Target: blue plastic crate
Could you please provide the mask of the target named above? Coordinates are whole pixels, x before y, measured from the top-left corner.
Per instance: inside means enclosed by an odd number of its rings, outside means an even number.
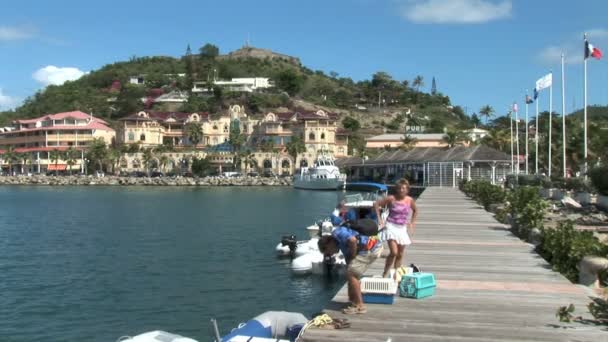
[[[370,293],[366,294],[362,294],[363,300],[364,303],[373,304],[393,304],[394,302],[394,295],[384,294],[379,294]]]
[[[418,299],[428,297],[434,295],[436,286],[435,276],[431,273],[412,273],[414,274],[407,275],[403,277],[399,285],[399,292],[400,296],[405,297]]]

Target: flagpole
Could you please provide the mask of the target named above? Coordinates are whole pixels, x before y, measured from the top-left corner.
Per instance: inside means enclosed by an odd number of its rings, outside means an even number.
[[[567,176],[566,146],[567,142],[566,139],[566,118],[565,95],[565,66],[564,68],[565,56],[563,52],[561,55],[562,79],[562,132],[563,138],[562,136],[563,154],[563,178],[565,179]]]
[[[516,146],[516,150],[517,154],[516,156],[517,160],[516,169],[516,173],[519,174],[520,172],[520,166],[519,159],[520,153],[519,144],[519,140],[518,119],[518,108],[513,108],[517,110],[515,110],[515,126]],[[513,105],[516,106],[516,105],[517,104]]]
[[[525,134],[525,153],[526,157],[525,164],[525,175],[529,174],[528,163],[529,154],[528,145],[528,134],[529,128],[528,130],[529,123],[528,119],[529,121],[528,114],[529,116],[528,107],[528,91],[526,88],[526,99],[525,104],[526,108],[526,112],[525,121],[526,119],[525,126],[526,131]]]
[[[584,60],[584,178],[587,179],[588,164],[587,157],[588,159],[587,142],[588,139],[587,134],[587,58],[586,58],[587,51],[585,51]],[[587,35],[585,32],[584,36],[585,44],[585,49],[587,49]]]
[[[513,112],[509,111],[510,130],[510,140],[511,158],[511,173],[515,172],[514,171],[513,156],[514,158],[513,143],[513,118],[512,113]]]
[[[538,175],[539,170],[538,165],[539,159],[538,155],[539,151],[539,129],[540,131],[539,122],[539,107],[538,103],[540,98],[540,94],[538,94],[536,100],[536,121],[535,142],[535,173]]]
[[[551,82],[550,89],[550,94],[549,115],[549,124],[548,145],[548,176],[550,179],[551,175],[552,163],[551,157],[552,137],[552,98],[553,100],[552,91],[552,83],[554,82]],[[551,73],[552,76],[552,70],[550,73]]]

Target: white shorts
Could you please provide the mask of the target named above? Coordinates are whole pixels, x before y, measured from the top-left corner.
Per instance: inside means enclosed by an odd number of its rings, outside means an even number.
[[[381,240],[385,241],[392,240],[396,241],[398,245],[409,245],[412,243],[407,231],[407,225],[398,225],[390,222],[386,222],[384,229],[380,232],[380,236]]]

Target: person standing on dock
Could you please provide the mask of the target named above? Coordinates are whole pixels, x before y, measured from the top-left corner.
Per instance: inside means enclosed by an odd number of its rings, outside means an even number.
[[[333,231],[331,235],[322,236],[318,242],[319,251],[326,256],[331,256],[341,251],[346,259],[347,267],[348,296],[351,303],[341,311],[346,314],[362,314],[366,312],[362,297],[360,280],[367,269],[381,254],[382,250],[382,245],[377,236],[367,236],[345,226],[340,226]]]
[[[378,218],[378,223],[381,230],[381,239],[388,242],[390,252],[386,259],[383,277],[395,277],[395,272],[402,264],[406,246],[412,243],[411,238],[414,233],[416,220],[418,212],[414,199],[408,195],[410,185],[406,179],[400,179],[396,184],[396,188],[395,195],[390,195],[374,203],[374,209]],[[389,212],[385,223],[383,221],[380,210],[387,205]]]

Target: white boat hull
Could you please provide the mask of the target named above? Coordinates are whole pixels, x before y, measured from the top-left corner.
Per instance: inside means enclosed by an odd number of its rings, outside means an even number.
[[[293,184],[294,188],[300,189],[313,190],[337,190],[343,186],[345,181],[341,179],[310,179],[298,177],[294,179]]]

